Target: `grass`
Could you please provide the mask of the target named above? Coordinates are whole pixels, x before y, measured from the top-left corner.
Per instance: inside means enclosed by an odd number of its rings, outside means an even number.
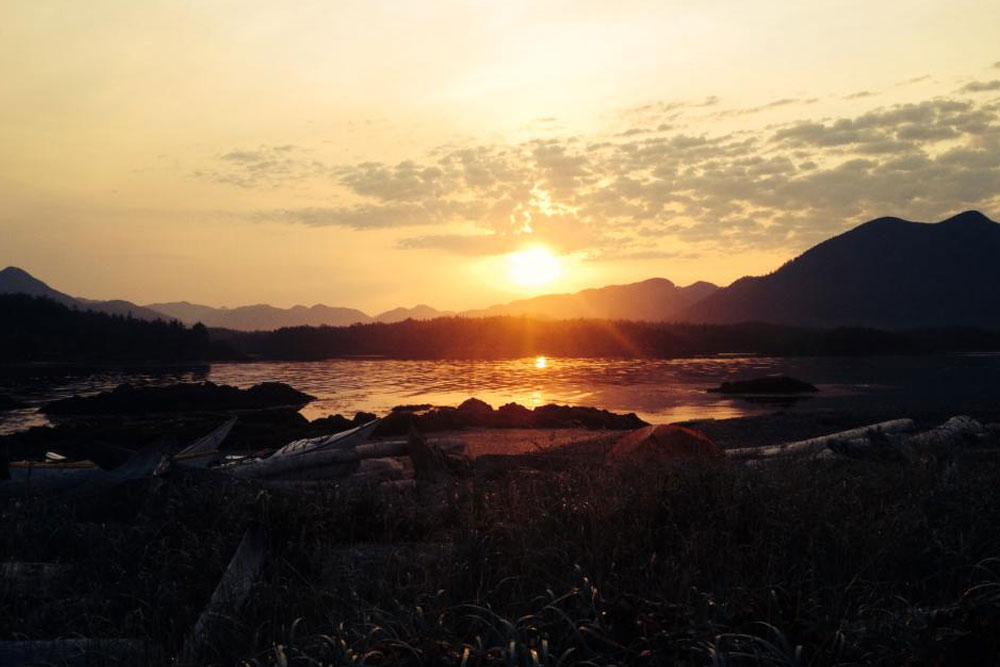
[[[975,451],[926,457],[913,466],[851,462],[829,465],[788,461],[755,470],[716,464],[607,469],[582,464],[547,472],[516,472],[416,502],[408,497],[345,496],[333,490],[303,495],[266,491],[245,483],[211,481],[197,475],[140,485],[72,507],[56,499],[31,499],[2,508],[0,555],[6,560],[71,562],[78,572],[69,603],[7,600],[0,607],[0,637],[147,637],[169,656],[179,649],[248,525],[262,523],[268,537],[268,556],[260,583],[227,632],[213,639],[216,664],[283,665],[410,664],[505,665],[989,665],[1000,663],[1000,486],[1000,457]]]

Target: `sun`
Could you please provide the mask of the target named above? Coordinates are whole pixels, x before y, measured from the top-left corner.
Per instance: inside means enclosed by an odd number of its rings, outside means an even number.
[[[538,287],[549,283],[556,279],[561,273],[561,263],[558,257],[550,250],[544,246],[537,245],[509,254],[508,259],[508,280],[522,287]]]

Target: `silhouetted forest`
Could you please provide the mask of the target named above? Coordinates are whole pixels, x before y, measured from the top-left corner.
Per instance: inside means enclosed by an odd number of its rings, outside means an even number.
[[[539,355],[590,357],[681,357],[741,352],[783,356],[907,354],[949,351],[1000,350],[1000,332],[963,328],[889,331],[861,328],[816,329],[764,324],[704,325],[595,320],[542,320],[519,317],[468,318],[454,317],[420,321],[412,320],[390,324],[360,324],[344,327],[297,327],[268,332],[245,333],[226,330],[211,330],[214,339],[228,343],[241,353],[267,359],[312,360],[342,356],[368,355],[401,358],[510,358]]]
[[[208,330],[200,324],[189,328],[176,321],[148,321],[90,311],[76,310],[46,298],[17,294],[0,295],[0,362],[147,362],[200,361],[233,358],[232,349],[225,343],[210,340]]]

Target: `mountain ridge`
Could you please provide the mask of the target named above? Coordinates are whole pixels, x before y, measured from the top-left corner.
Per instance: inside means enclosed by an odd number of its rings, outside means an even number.
[[[339,326],[442,317],[530,316],[551,319],[600,319],[690,322],[712,324],[755,322],[816,327],[864,326],[890,329],[944,326],[1000,327],[1000,247],[1000,225],[979,211],[969,210],[934,223],[916,222],[890,216],[875,218],[813,246],[766,275],[741,277],[724,289],[702,280],[682,287],[665,278],[653,278],[633,283],[591,288],[572,293],[546,294],[456,313],[438,310],[425,304],[395,308],[373,316],[353,308],[317,305],[280,308],[264,304],[218,308],[182,301],[138,305],[121,300],[97,301],[74,297],[54,289],[22,269],[10,266],[0,272],[0,293],[18,292],[47,297],[71,307],[148,319],[176,319],[184,323],[244,331],[267,330],[298,326]]]
[[[744,277],[689,307],[682,315],[685,322],[728,323],[756,321],[780,324],[829,327],[842,326],[868,326],[892,329],[948,325],[1000,327],[1000,264],[994,258],[1000,255],[1000,225],[978,211],[966,211],[936,223],[915,222],[893,217],[876,218],[817,244],[765,276]]]
[[[666,321],[675,317],[685,308],[719,288],[711,283],[700,281],[680,288],[667,278],[651,278],[639,282],[585,289],[574,293],[547,294],[494,305],[486,308],[463,311],[459,316],[470,317],[485,317],[498,315],[535,316],[557,319],[585,318],[631,320]]]
[[[19,267],[9,266],[0,271],[0,294],[9,294],[18,293],[44,297],[72,308],[153,321],[158,319],[169,320],[173,318],[161,313],[125,300],[96,300],[74,297],[53,288]]]

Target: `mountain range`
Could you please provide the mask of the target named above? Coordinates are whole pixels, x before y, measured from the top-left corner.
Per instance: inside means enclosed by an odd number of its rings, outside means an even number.
[[[182,301],[149,304],[148,308],[189,325],[199,321],[207,326],[245,331],[266,330],[297,326],[344,326],[352,324],[377,322],[390,323],[411,319],[431,319],[451,314],[425,305],[419,305],[412,308],[396,308],[372,317],[357,309],[342,307],[334,307],[318,304],[310,307],[299,305],[285,309],[263,304],[243,306],[234,308],[216,308]]]
[[[471,317],[482,317],[506,315],[544,317],[554,319],[593,318],[606,319],[659,321],[679,319],[686,309],[718,290],[718,286],[705,282],[697,282],[685,287],[679,287],[666,278],[653,278],[641,282],[590,289],[570,294],[554,294],[519,300],[483,309],[466,311],[460,315]]]
[[[704,281],[681,287],[662,277],[625,285],[614,285],[568,294],[550,294],[456,314],[465,317],[508,315],[556,319],[589,318],[708,323],[763,322],[817,327],[862,326],[889,328],[952,326],[1000,327],[1000,226],[978,211],[968,211],[937,223],[912,222],[892,217],[878,218],[814,246],[769,275],[741,278],[724,289]],[[453,314],[424,305],[394,309],[372,317],[357,309],[320,305],[279,308],[265,304],[222,309],[185,302],[155,303],[143,307],[127,301],[96,301],[66,295],[14,266],[0,271],[0,293],[18,292],[47,297],[73,307],[145,319],[177,319],[184,323],[246,331],[296,326],[342,326],[357,323],[396,322],[408,319],[430,319]]]

